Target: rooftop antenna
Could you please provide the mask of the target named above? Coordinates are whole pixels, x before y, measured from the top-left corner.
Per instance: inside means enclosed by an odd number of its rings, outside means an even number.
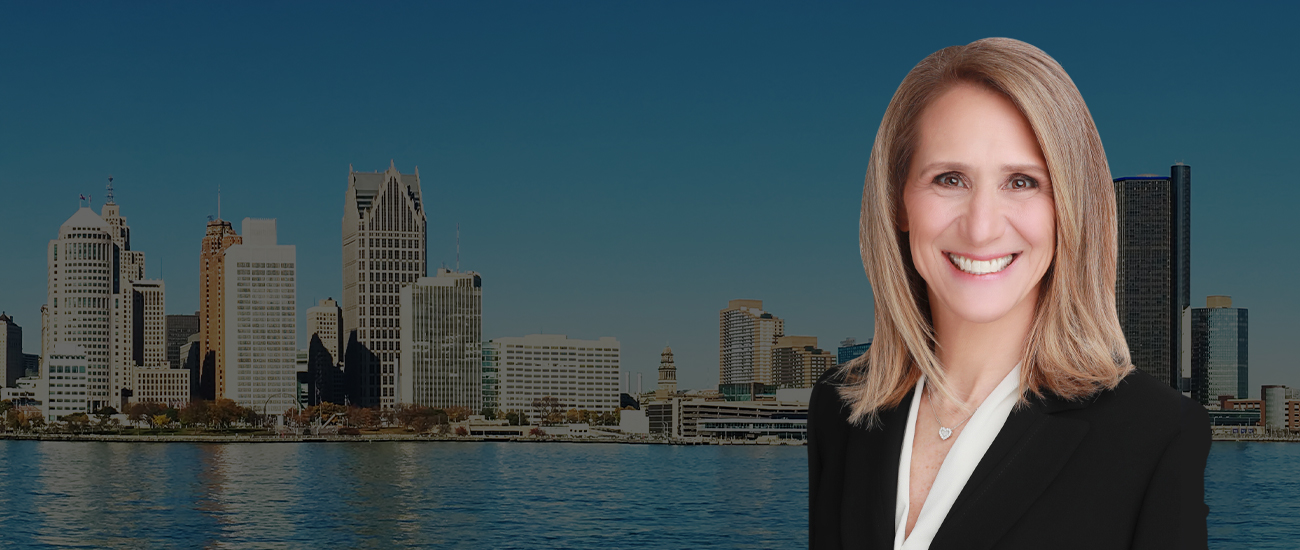
[[[222,219],[221,216],[221,187],[219,183],[218,188],[218,207],[217,218],[218,220]]]
[[[108,178],[108,183],[106,187],[107,200],[107,204],[114,204],[114,190],[112,182],[114,178],[111,174]]]
[[[460,253],[459,238],[460,234],[459,229],[459,224],[457,221],[456,228],[456,271],[460,273]]]

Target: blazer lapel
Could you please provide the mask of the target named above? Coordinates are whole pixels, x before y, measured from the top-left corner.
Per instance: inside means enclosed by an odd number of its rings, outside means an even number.
[[[1050,397],[1013,411],[960,493],[930,545],[931,549],[957,548],[975,550],[990,549],[1002,536],[1029,508],[1060,471],[1090,428],[1085,421],[1057,416],[1051,413],[1087,406],[1088,402],[1070,402]]]
[[[841,519],[843,547],[889,549],[893,547],[898,470],[902,444],[912,397],[910,393],[896,408],[880,412],[880,426],[873,429],[853,428],[846,456],[844,505]]]

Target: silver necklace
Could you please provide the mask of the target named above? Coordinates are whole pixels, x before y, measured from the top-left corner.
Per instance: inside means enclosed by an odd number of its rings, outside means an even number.
[[[928,400],[932,413],[932,415],[935,419],[936,424],[939,425],[939,429],[938,433],[942,440],[946,440],[952,435],[953,431],[959,428],[973,416],[973,412],[965,419],[951,428],[943,426],[942,422],[933,406],[933,399],[932,397]],[[928,385],[925,389],[930,393],[931,397],[933,394]]]

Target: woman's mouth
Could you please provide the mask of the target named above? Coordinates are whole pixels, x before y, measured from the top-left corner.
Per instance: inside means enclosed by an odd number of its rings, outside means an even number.
[[[985,275],[1000,272],[1010,265],[1018,253],[1013,253],[1000,257],[988,260],[976,260],[960,255],[953,253],[946,253],[947,256],[953,265],[963,272],[973,275]]]

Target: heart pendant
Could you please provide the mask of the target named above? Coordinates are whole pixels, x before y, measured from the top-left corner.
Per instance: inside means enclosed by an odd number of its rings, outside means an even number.
[[[946,427],[940,427],[939,434],[942,440],[947,440],[952,434],[952,430]]]

